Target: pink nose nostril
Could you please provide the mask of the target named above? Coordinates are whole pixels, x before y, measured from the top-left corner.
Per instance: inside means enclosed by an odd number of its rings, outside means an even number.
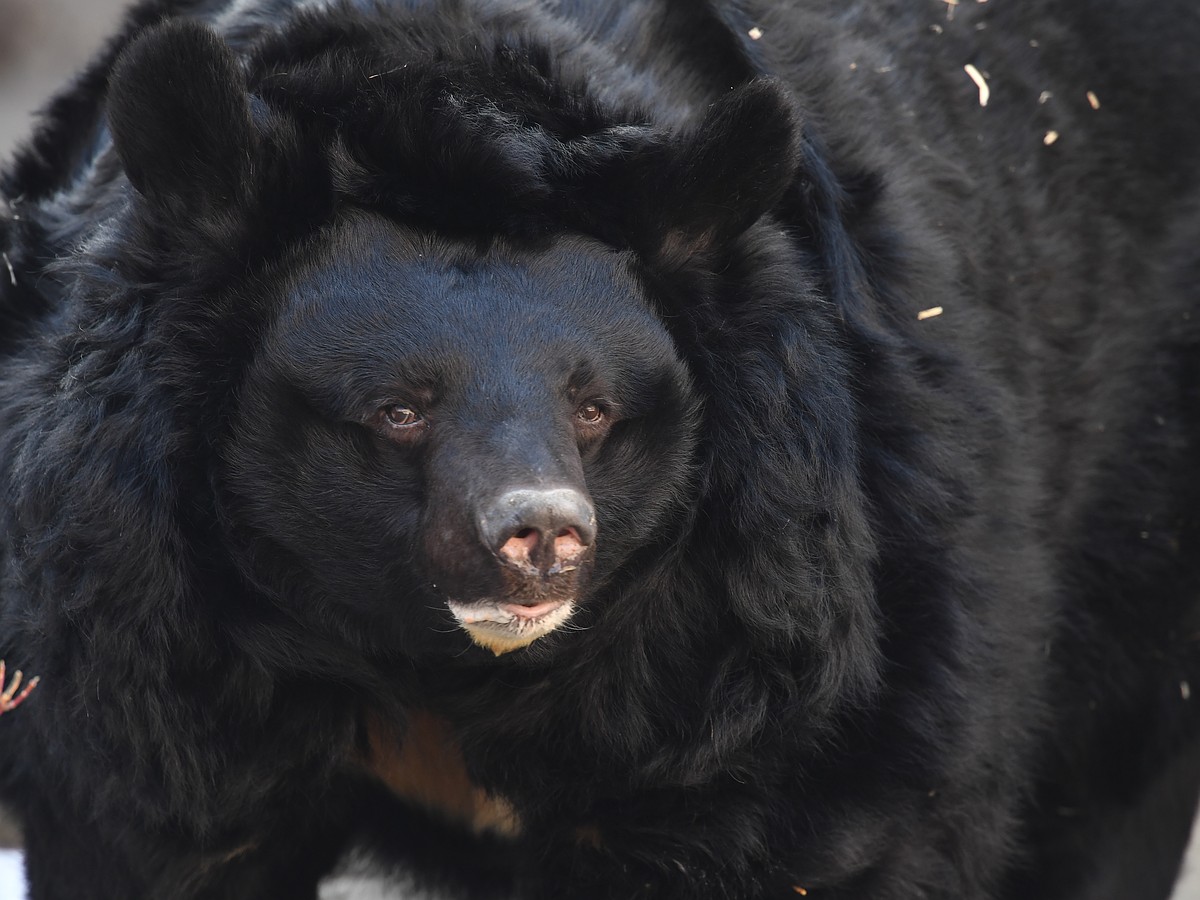
[[[554,542],[554,551],[556,562],[560,564],[573,561],[583,554],[587,546],[582,542],[577,531],[573,528],[566,528],[557,535]]]
[[[480,535],[485,545],[504,563],[526,570],[535,570],[545,577],[573,570],[587,553],[596,536],[596,517],[590,501],[579,491],[566,487],[545,490],[517,489],[504,493],[483,510],[479,520]]]
[[[510,537],[499,549],[499,555],[513,563],[528,563],[537,547],[540,541],[540,533],[534,528],[525,528]]]

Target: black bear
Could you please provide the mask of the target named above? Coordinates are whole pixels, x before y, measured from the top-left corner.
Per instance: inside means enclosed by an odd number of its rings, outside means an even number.
[[[55,100],[4,176],[0,245],[0,657],[41,679],[38,691],[0,721],[0,793],[24,824],[32,900],[309,897],[349,847],[365,849],[458,897],[699,900],[946,900],[1167,898],[1179,867],[1200,786],[1200,369],[1200,7],[1182,0],[1061,0],[1051,3],[836,0],[144,0],[98,60]]]

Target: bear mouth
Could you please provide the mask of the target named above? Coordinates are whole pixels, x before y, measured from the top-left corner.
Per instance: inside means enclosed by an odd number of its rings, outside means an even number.
[[[526,646],[565,624],[574,612],[574,604],[568,599],[552,599],[529,604],[512,601],[488,600],[466,603],[448,600],[446,605],[459,624],[476,644],[491,651],[497,656]]]

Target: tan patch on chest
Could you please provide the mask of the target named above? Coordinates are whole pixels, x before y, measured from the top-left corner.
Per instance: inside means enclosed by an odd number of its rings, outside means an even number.
[[[368,769],[385,783],[397,796],[447,821],[464,826],[476,834],[488,832],[504,837],[515,838],[521,834],[520,820],[511,805],[503,798],[490,794],[470,780],[461,751],[447,723],[427,712],[419,711],[411,713],[402,739],[397,739],[395,731],[373,717],[368,720]]]

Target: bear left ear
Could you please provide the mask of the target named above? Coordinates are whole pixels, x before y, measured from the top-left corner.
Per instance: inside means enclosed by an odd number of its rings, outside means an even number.
[[[758,78],[728,93],[709,108],[699,126],[692,132],[674,139],[667,170],[653,173],[645,187],[647,199],[658,207],[650,218],[657,222],[656,255],[663,264],[684,263],[688,257],[705,254],[741,234],[777,204],[796,176],[801,156],[799,117],[794,101],[776,79]]]
[[[234,202],[248,188],[255,138],[245,77],[230,48],[210,29],[197,22],[178,20],[149,29],[128,47],[116,63],[109,82],[108,115],[116,149],[130,182],[144,197],[169,213],[193,215]]]

